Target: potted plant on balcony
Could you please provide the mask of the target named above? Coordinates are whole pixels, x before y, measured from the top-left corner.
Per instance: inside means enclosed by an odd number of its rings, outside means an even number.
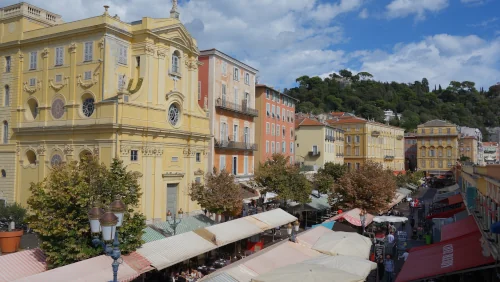
[[[27,211],[24,207],[17,203],[12,204],[3,206],[0,206],[0,249],[1,253],[11,253],[15,252],[19,249],[21,238],[23,234],[22,224],[23,224]]]

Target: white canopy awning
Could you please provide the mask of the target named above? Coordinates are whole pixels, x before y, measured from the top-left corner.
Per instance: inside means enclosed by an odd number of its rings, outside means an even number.
[[[338,255],[345,256],[353,256],[368,259],[372,245],[372,241],[368,238],[363,236],[356,233],[346,232],[341,232],[339,231],[325,234],[319,238],[317,242],[313,245],[312,249],[328,255],[334,256]]]
[[[258,226],[243,218],[232,220],[227,222],[203,228],[216,236],[215,237],[217,246],[225,245],[231,243],[253,236],[262,232],[262,229]]]
[[[270,226],[270,228],[276,228],[276,227],[285,225],[292,222],[296,221],[297,219],[296,217],[283,210],[278,208],[279,209],[274,209],[263,213],[259,213],[251,216],[250,217],[254,218]]]
[[[202,237],[191,231],[186,233],[147,243],[136,251],[150,261],[152,266],[159,270],[207,252],[217,248],[217,246]]]
[[[305,264],[309,264],[322,265],[331,268],[340,270],[362,277],[367,277],[371,271],[377,268],[377,264],[369,260],[357,257],[347,256],[333,256],[323,255],[301,262]]]

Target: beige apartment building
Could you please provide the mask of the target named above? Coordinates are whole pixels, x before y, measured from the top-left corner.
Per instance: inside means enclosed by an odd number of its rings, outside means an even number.
[[[326,120],[331,125],[343,129],[345,137],[344,146],[344,161],[349,168],[358,168],[368,161],[379,162],[384,168],[393,170],[396,173],[403,172],[405,168],[404,135],[404,129],[364,119],[356,116],[332,113],[335,118]]]
[[[302,165],[311,167],[316,171],[324,166],[328,162],[339,164],[344,164],[344,132],[343,130],[307,117],[305,118],[297,118],[295,122],[296,139],[295,156],[297,161]]]
[[[434,176],[449,174],[456,161],[459,157],[458,147],[459,145],[459,131],[457,125],[441,120],[432,120],[418,126],[417,131],[417,165],[419,170],[426,171],[427,175]]]

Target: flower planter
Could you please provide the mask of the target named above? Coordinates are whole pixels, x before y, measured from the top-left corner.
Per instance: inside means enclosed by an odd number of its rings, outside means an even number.
[[[17,230],[13,231],[0,231],[0,250],[3,254],[17,252],[20,246],[20,244],[21,238],[23,234],[23,230]]]

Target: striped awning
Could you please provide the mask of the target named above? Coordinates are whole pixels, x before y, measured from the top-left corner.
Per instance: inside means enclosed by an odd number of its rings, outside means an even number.
[[[0,257],[0,282],[12,281],[43,272],[46,270],[46,262],[45,264],[46,257],[40,249],[36,248],[36,249],[27,250],[1,256]]]

